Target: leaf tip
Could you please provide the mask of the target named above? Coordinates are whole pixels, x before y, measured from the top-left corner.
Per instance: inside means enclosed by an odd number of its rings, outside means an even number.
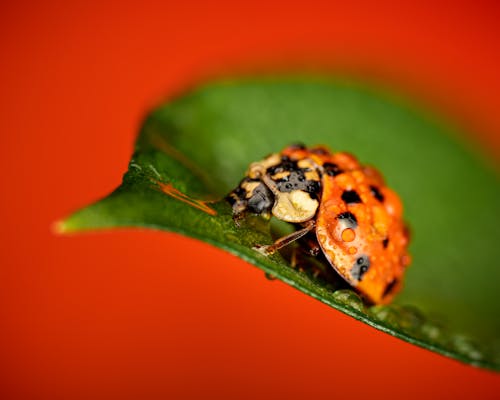
[[[50,229],[51,232],[56,235],[64,235],[71,231],[66,221],[67,220],[57,220],[51,224]]]

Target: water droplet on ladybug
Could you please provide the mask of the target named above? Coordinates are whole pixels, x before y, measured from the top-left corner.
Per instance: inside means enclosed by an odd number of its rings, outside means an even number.
[[[348,250],[349,254],[353,255],[357,253],[357,248],[353,246],[350,246]]]
[[[351,242],[355,239],[356,235],[354,230],[350,228],[346,228],[348,229],[344,229],[341,234],[342,240],[345,242]]]
[[[407,254],[406,254],[401,257],[401,264],[406,267],[407,266],[411,263],[411,256]]]

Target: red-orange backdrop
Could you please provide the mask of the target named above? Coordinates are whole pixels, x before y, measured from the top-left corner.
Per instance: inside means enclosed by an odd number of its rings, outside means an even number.
[[[494,2],[454,2],[452,7],[438,2],[406,2],[404,6],[393,4],[307,1],[299,2],[198,2],[193,0],[156,2],[3,1],[0,6],[0,138],[1,142],[0,363],[0,398],[304,398],[313,396],[383,398],[494,398],[500,391],[499,375],[460,364],[382,334],[278,282],[267,281],[260,270],[203,243],[171,234],[133,230],[58,237],[50,232],[51,222],[111,191],[121,180],[142,115],[163,97],[207,76],[263,64],[311,63],[384,83],[423,100],[468,127],[494,158],[500,154],[500,53],[500,10]]]

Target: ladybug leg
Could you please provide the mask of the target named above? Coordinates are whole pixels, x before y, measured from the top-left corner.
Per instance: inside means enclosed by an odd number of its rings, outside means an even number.
[[[305,247],[295,247],[292,251],[290,259],[290,266],[302,272],[310,271],[313,277],[316,278],[320,275],[324,273],[324,269],[321,264],[316,261],[316,256],[320,253],[320,248],[318,244],[315,240],[309,239],[305,239]]]
[[[307,262],[304,257],[307,253],[303,248],[299,247],[294,247],[291,254],[290,261],[290,266],[293,268],[298,270],[304,273],[307,267]]]
[[[258,245],[254,246],[254,249],[265,255],[269,255],[299,239],[308,233],[315,228],[315,221],[312,219],[304,223],[304,228],[298,230],[290,234],[278,239],[271,245]]]
[[[318,240],[312,240],[311,238],[307,238],[306,241],[306,242],[308,249],[308,254],[314,257],[318,256],[319,252],[320,254],[321,249],[317,241]]]
[[[307,264],[304,257],[307,255],[307,251],[302,248],[303,247],[298,246],[293,248],[291,253],[290,260],[290,266],[295,269],[297,269],[302,272],[304,272],[306,268],[304,268]]]
[[[240,200],[239,200],[232,206],[233,212],[232,217],[233,221],[237,227],[241,227],[241,221],[244,220],[246,212],[246,203]]]
[[[299,263],[298,258],[298,253],[299,249],[295,247],[292,250],[290,261],[290,265],[292,268],[296,268],[297,267]]]
[[[292,268],[299,267],[301,263],[300,259],[306,257],[304,256],[309,256],[316,257],[319,253],[321,249],[319,245],[315,240],[309,238],[305,238],[304,241],[305,246],[294,247],[292,250],[290,260],[290,264]]]

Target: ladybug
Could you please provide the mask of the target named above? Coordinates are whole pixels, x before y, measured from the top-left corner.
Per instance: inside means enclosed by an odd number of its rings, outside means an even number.
[[[380,173],[372,167],[361,165],[353,155],[345,152],[331,152],[326,146],[317,146],[309,148],[299,144],[288,146],[279,153],[274,153],[259,161],[251,163],[244,177],[239,184],[227,197],[232,207],[233,217],[237,224],[248,212],[268,218],[272,216],[295,225],[297,230],[275,241],[272,245],[258,246],[260,252],[270,254],[310,233],[315,233],[314,241],[334,269],[349,285],[353,287],[370,303],[381,304],[390,302],[400,288],[404,272],[411,260],[408,252],[409,232],[402,218],[402,205],[398,195],[386,186]]]

